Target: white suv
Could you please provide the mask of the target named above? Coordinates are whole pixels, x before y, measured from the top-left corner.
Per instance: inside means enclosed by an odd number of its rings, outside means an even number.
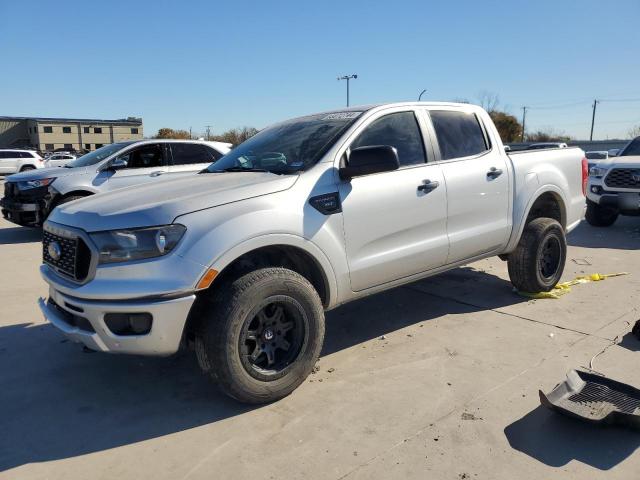
[[[45,164],[47,168],[52,167],[62,167],[69,163],[77,158],[76,156],[70,153],[64,152],[59,152],[51,155],[45,159]]]
[[[44,168],[44,160],[37,152],[29,150],[15,149],[0,149],[0,174],[6,175],[35,169]]]

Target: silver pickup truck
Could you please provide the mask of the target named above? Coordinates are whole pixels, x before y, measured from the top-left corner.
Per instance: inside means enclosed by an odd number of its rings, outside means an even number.
[[[488,114],[478,106],[449,103],[400,103],[358,107],[297,118],[267,127],[198,174],[82,199],[56,208],[44,226],[42,278],[50,285],[49,299],[39,301],[45,317],[70,338],[98,351],[151,355],[170,355],[182,345],[193,345],[203,371],[215,379],[226,393],[243,402],[269,402],[289,394],[308,376],[318,358],[324,338],[324,311],[353,300],[497,254],[507,261],[510,278],[518,289],[530,292],[548,291],[559,281],[566,258],[566,234],[579,224],[584,215],[587,166],[582,149],[566,148],[507,154]]]

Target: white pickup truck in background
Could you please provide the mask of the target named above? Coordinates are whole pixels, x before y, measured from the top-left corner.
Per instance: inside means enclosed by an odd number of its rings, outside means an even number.
[[[586,219],[591,226],[604,227],[612,226],[620,215],[636,216],[640,215],[640,136],[633,140],[615,156],[609,156],[605,159],[599,160],[590,167],[587,197],[587,206]]]
[[[489,115],[478,106],[449,103],[397,103],[346,109],[292,119],[266,128],[197,174],[124,189],[74,201],[56,208],[44,225],[42,275],[50,287],[49,299],[39,302],[45,317],[72,339],[100,351],[164,356],[176,352],[181,345],[194,345],[202,370],[216,380],[224,391],[240,401],[255,403],[273,401],[290,393],[308,376],[319,356],[324,336],[324,311],[353,300],[491,256],[507,259],[510,278],[516,288],[529,292],[548,291],[560,280],[566,257],[566,234],[578,225],[584,215],[587,162],[580,148],[545,149],[507,154]]]

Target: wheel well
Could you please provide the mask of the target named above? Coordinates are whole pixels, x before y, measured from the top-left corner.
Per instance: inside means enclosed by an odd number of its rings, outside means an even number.
[[[21,166],[20,171],[21,172],[28,169],[37,169],[37,167],[35,165],[31,164],[26,164]]]
[[[258,268],[275,267],[283,267],[294,271],[306,278],[316,290],[324,306],[328,305],[329,297],[327,280],[322,268],[311,254],[300,248],[287,245],[275,245],[257,249],[244,254],[227,266],[218,276],[210,288],[214,288],[226,279],[238,276]]]
[[[566,227],[566,218],[563,201],[558,195],[552,192],[545,192],[536,199],[529,212],[526,223],[528,223],[537,218],[545,217],[556,219],[563,227]]]
[[[72,191],[62,195],[58,196],[54,201],[54,207],[60,204],[61,201],[72,196],[80,196],[85,197],[93,195],[93,193],[92,192],[84,191]]]

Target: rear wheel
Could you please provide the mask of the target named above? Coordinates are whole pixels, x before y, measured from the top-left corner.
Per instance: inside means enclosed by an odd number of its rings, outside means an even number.
[[[617,210],[609,207],[604,207],[588,199],[587,200],[587,210],[585,216],[588,223],[593,226],[600,227],[607,227],[613,225],[617,219],[619,214]]]
[[[324,336],[324,312],[319,296],[313,287],[305,278],[293,271],[282,268],[265,268],[256,270],[214,287],[215,293],[211,299],[207,299],[200,312],[200,325],[195,341],[196,353],[202,370],[216,380],[225,393],[242,402],[249,403],[264,403],[277,400],[289,394],[302,383],[311,372],[319,356]]]
[[[562,227],[556,220],[549,218],[536,218],[526,225],[519,243],[515,250],[508,257],[508,271],[512,284],[520,291],[533,293],[550,291],[559,281],[565,265],[567,248],[565,234]]]
[[[23,166],[20,170],[20,172],[24,172],[28,171],[35,170],[35,167],[27,165],[28,166]]]

